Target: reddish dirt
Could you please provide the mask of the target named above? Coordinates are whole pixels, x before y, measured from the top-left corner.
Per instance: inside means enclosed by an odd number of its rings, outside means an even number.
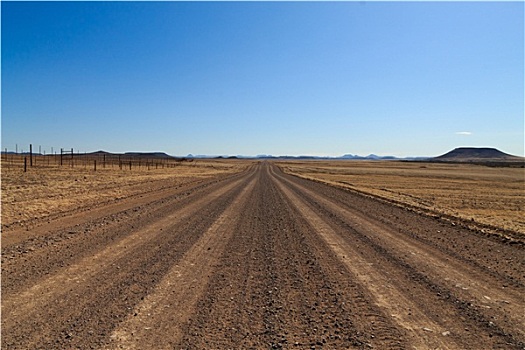
[[[313,349],[525,349],[525,245],[518,241],[511,242],[427,217],[348,191],[284,174],[272,163],[262,162],[243,172],[161,191],[41,225],[29,232],[12,230],[2,233],[2,349],[223,349],[228,348]]]

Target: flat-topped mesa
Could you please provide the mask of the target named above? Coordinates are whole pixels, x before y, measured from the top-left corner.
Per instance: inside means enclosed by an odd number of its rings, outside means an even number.
[[[493,148],[460,147],[440,156],[434,158],[434,160],[440,160],[444,161],[448,160],[455,161],[486,160],[523,160],[523,158],[505,153],[497,149]]]

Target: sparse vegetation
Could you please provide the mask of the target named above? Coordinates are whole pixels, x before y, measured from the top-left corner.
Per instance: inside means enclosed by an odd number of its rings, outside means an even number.
[[[333,185],[351,189],[433,212],[452,216],[525,234],[525,221],[523,214],[525,207],[525,172],[524,168],[490,167],[468,164],[458,164],[384,161],[378,162],[356,161],[349,162],[339,161],[331,162],[327,161],[319,162],[314,161],[298,162],[279,162],[286,172],[305,178],[324,182]]]
[[[55,216],[82,208],[87,208],[164,188],[179,186],[183,184],[208,178],[227,173],[236,172],[247,165],[232,161],[197,160],[192,162],[179,162],[172,167],[156,167],[136,166],[130,171],[126,166],[121,171],[117,164],[110,167],[103,168],[100,162],[96,172],[89,166],[84,167],[80,162],[74,167],[67,165],[61,166],[49,166],[40,158],[32,168],[24,173],[21,165],[23,161],[21,157],[15,162],[2,160],[2,228],[7,228],[11,225],[29,225],[33,222],[51,216]]]

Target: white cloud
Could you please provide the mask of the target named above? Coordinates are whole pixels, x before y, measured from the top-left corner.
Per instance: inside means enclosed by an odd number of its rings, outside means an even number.
[[[465,135],[469,136],[467,135],[472,135],[472,132],[466,131],[459,131],[461,132],[456,132],[457,135]]]

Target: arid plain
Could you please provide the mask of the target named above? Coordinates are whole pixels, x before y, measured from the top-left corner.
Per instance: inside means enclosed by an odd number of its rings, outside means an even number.
[[[262,349],[521,349],[525,348],[525,275],[524,169],[461,164],[341,161],[267,161],[222,159],[181,162],[172,167],[107,168],[34,166],[25,173],[19,164],[2,163],[2,348],[9,349],[202,349],[247,348]]]
[[[465,219],[473,228],[476,223],[517,232],[525,235],[525,169],[520,167],[498,167],[470,164],[427,162],[373,161],[335,161],[329,162],[317,161],[315,162],[299,162],[281,163],[284,171],[304,178],[322,182],[384,199],[401,206],[420,210],[426,213]]]

